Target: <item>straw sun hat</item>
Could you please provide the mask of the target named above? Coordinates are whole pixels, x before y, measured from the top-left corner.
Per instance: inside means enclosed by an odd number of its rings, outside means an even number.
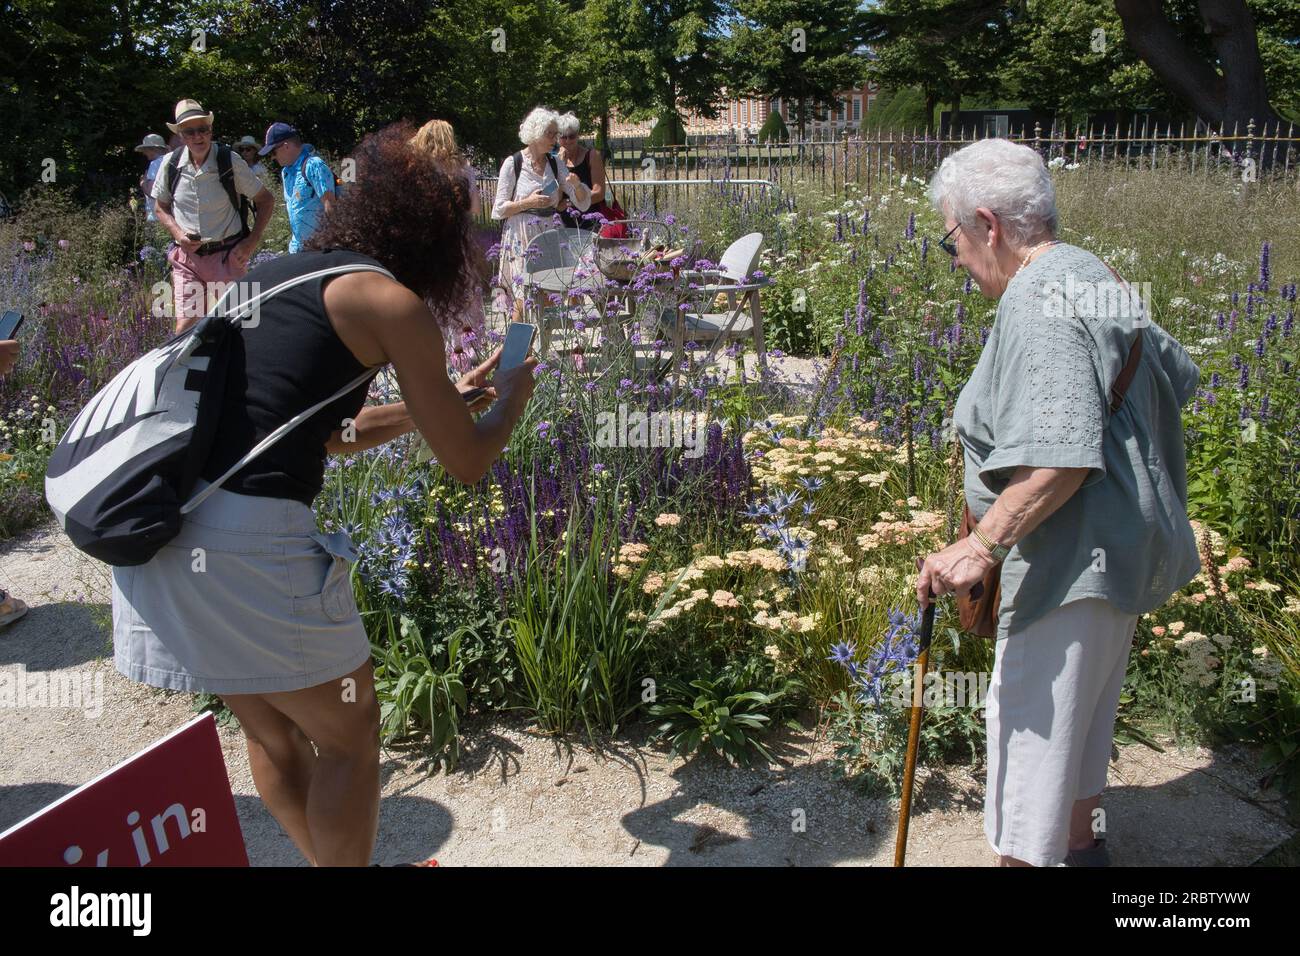
[[[166,124],[173,133],[179,133],[182,125],[195,120],[206,120],[209,125],[213,123],[214,113],[205,110],[198,101],[191,99],[183,99],[176,104],[174,112],[175,122]]]

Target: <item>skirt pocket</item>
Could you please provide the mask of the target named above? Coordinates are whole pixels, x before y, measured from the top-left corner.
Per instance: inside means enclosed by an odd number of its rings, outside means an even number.
[[[337,624],[346,621],[358,615],[349,574],[357,556],[348,536],[340,531],[328,535],[318,531],[310,534],[303,542],[307,547],[302,550],[295,549],[287,555],[293,598],[293,616],[305,624],[320,614]]]

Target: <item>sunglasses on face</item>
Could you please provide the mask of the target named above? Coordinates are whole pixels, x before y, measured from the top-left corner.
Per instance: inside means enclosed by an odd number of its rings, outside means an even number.
[[[212,131],[212,126],[201,126],[197,127],[185,128],[180,131],[180,135],[185,138],[195,138],[209,135]]]
[[[961,228],[960,223],[953,227],[944,237],[939,240],[939,244],[944,251],[955,258],[958,254],[954,240],[950,242],[950,238]]]
[[[563,134],[558,137],[563,140],[577,139],[577,134]]]

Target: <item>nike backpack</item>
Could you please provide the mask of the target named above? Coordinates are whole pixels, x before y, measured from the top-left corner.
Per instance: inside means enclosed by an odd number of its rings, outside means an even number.
[[[244,301],[237,301],[242,283],[232,283],[221,299],[197,325],[129,364],[98,392],[78,414],[51,454],[45,477],[46,500],[75,547],[113,566],[146,564],[180,529],[183,517],[238,471],[303,421],[374,375],[373,367],[328,398],[298,414],[270,434],[200,493],[188,498],[211,452],[225,389],[232,337],[240,334],[244,322],[264,302],[288,288],[325,276],[369,270],[393,277],[387,270],[364,263],[351,263],[296,276]]]

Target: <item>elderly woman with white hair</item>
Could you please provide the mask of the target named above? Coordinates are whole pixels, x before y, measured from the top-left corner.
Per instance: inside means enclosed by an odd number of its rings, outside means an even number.
[[[560,155],[566,166],[591,192],[591,206],[586,216],[576,213],[568,207],[567,199],[560,202],[560,216],[567,226],[595,231],[602,224],[601,216],[612,218],[605,203],[606,186],[604,162],[600,151],[583,146],[579,140],[580,122],[573,112],[560,115],[557,120]]]
[[[556,225],[554,214],[562,195],[567,197],[574,207],[584,212],[590,208],[592,201],[591,190],[571,171],[561,166],[555,152],[558,134],[558,114],[548,109],[538,106],[526,116],[519,128],[519,138],[526,148],[507,157],[501,166],[492,214],[493,219],[504,220],[500,257],[500,282],[513,298],[516,321],[522,316],[525,252],[529,242],[538,234]]]
[[[1200,570],[1197,548],[1187,515],[1184,435],[1180,411],[1198,384],[1199,371],[1178,342],[1153,323],[1127,285],[1092,253],[1057,239],[1057,215],[1052,178],[1035,150],[992,138],[972,144],[945,159],[931,182],[931,200],[945,217],[947,234],[940,242],[999,308],[986,345],[956,404],[954,418],[965,461],[964,497],[975,525],[969,535],[925,559],[915,585],[919,601],[946,594],[965,595],[1002,561],[993,672],[985,705],[988,756],[984,831],[1001,865],[1109,865],[1099,800],[1105,785],[1117,708],[1138,615],[1158,607]]]

